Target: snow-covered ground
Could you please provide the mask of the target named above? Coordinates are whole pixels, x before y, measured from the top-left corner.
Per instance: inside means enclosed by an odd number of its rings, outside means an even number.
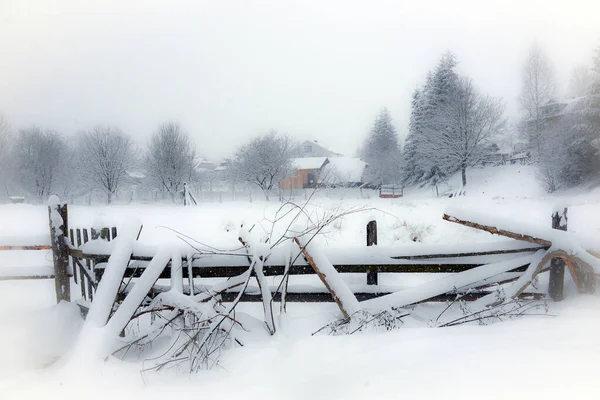
[[[189,377],[172,372],[139,374],[144,365],[110,360],[106,363],[80,365],[57,359],[69,349],[82,325],[77,308],[69,304],[54,305],[54,281],[0,281],[0,399],[34,398],[162,398],[169,396],[280,398],[463,398],[467,397],[502,398],[532,395],[547,398],[599,398],[600,392],[595,381],[600,350],[600,297],[575,295],[569,283],[567,301],[550,304],[550,313],[557,317],[533,316],[487,326],[463,326],[435,329],[408,319],[405,329],[384,333],[368,333],[337,337],[310,334],[340,315],[335,304],[290,304],[275,337],[269,337],[258,327],[245,347],[225,352],[218,368]],[[550,225],[550,212],[558,205],[569,205],[569,230],[590,244],[600,235],[600,190],[576,191],[550,196],[541,191],[532,166],[510,166],[470,170],[466,197],[436,199],[429,188],[408,190],[402,199],[379,199],[372,193],[326,191],[315,195],[307,209],[313,219],[341,210],[361,210],[333,223],[320,239],[321,245],[365,245],[366,221],[377,219],[380,245],[411,244],[414,240],[428,244],[457,244],[501,240],[488,234],[441,220],[446,207],[459,207],[546,228]],[[189,208],[173,205],[70,206],[69,217],[72,227],[90,227],[101,216],[108,225],[119,225],[130,215],[138,216],[144,225],[140,241],[152,244],[176,239],[173,229],[213,246],[236,247],[240,224],[257,225],[252,232],[259,238],[271,230],[271,220],[281,203],[245,202],[206,203]],[[0,244],[47,237],[47,207],[20,204],[0,206]],[[0,270],[37,267],[52,264],[49,252],[0,252]],[[258,304],[242,304],[242,311],[258,316],[262,313]],[[424,319],[440,312],[440,304],[422,307]],[[406,276],[406,284],[413,285],[423,280],[414,276]],[[455,189],[460,185],[457,175],[449,184]],[[284,223],[275,227],[276,234],[284,229]],[[303,203],[304,195],[295,200]]]

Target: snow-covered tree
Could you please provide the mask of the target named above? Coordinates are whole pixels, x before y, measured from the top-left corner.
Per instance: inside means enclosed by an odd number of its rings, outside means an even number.
[[[55,187],[57,181],[57,177],[61,169],[61,163],[65,162],[64,158],[67,148],[66,144],[59,134],[54,131],[48,130],[44,131],[40,128],[34,126],[30,128],[20,130],[13,147],[14,161],[17,168],[20,182],[28,192],[40,197],[48,196]]]
[[[503,116],[504,107],[500,100],[481,95],[474,87],[471,80],[459,77],[454,70],[457,63],[453,53],[447,53],[440,60],[433,73],[429,74],[424,87],[413,96],[412,109],[407,142],[405,149],[404,180],[405,184],[423,183],[429,181],[432,171],[438,171],[446,176],[461,170],[463,187],[467,183],[466,170],[481,161],[491,138],[501,131],[505,122]]]
[[[445,106],[442,112],[437,115],[439,119],[434,131],[429,133],[430,144],[439,157],[438,161],[443,167],[442,171],[460,170],[464,187],[467,183],[466,170],[480,162],[487,153],[487,148],[492,138],[500,133],[505,125],[503,102],[499,99],[481,95],[474,87],[471,80],[466,78],[460,78],[455,88],[455,92],[450,103]]]
[[[553,66],[540,45],[536,43],[531,47],[523,67],[521,93],[519,98],[522,109],[528,122],[527,126],[531,144],[538,153],[540,152],[543,139],[542,135],[543,115],[541,115],[541,107],[551,99],[555,92],[555,86],[556,86]]]
[[[565,187],[572,187],[586,182],[592,179],[597,179],[600,174],[600,48],[597,48],[595,57],[586,95],[576,100],[569,105],[558,118],[553,118],[545,121],[540,132],[543,140],[540,146],[540,160],[538,178],[549,192]]]
[[[367,139],[362,152],[362,156],[369,166],[366,171],[366,180],[371,183],[379,186],[383,184],[399,184],[401,180],[401,173],[400,169],[401,161],[401,151],[395,127],[393,126],[390,114],[385,107],[376,118],[375,122]]]
[[[146,172],[154,187],[169,194],[172,198],[183,188],[183,183],[192,181],[194,176],[195,158],[195,151],[194,146],[188,135],[177,122],[167,122],[160,125],[148,144],[148,151],[145,160]]]
[[[457,169],[450,165],[441,165],[443,160],[439,158],[439,150],[432,141],[432,137],[437,135],[441,131],[447,128],[448,116],[448,108],[457,92],[456,88],[459,77],[454,70],[457,63],[454,55],[449,52],[442,56],[434,71],[428,74],[424,87],[413,95],[412,107],[408,134],[405,147],[405,161],[403,167],[403,182],[407,186],[422,182],[435,165],[446,174],[454,173]]]
[[[0,187],[2,187],[4,191],[8,192],[8,184],[13,180],[14,176],[15,168],[12,167],[11,162],[12,159],[11,154],[11,148],[12,140],[10,128],[8,122],[4,116],[0,113]]]
[[[286,135],[279,135],[276,131],[272,131],[267,134],[256,137],[252,139],[246,144],[238,148],[233,159],[228,168],[228,176],[230,181],[235,182],[246,182],[259,187],[264,193],[266,200],[269,200],[270,195],[274,189],[279,187],[280,181],[290,175],[292,171],[292,158],[296,153],[297,147],[291,138]]]
[[[0,164],[8,152],[9,147],[10,143],[10,127],[5,117],[0,112]]]
[[[574,98],[584,96],[587,94],[590,85],[592,80],[592,76],[588,67],[584,65],[579,65],[573,69],[571,77],[568,88],[568,96]]]
[[[130,137],[117,128],[108,126],[97,126],[89,131],[81,134],[78,148],[79,160],[79,166],[83,181],[92,189],[99,189],[106,194],[108,204],[112,202],[112,197],[128,178],[128,172],[134,167],[136,160],[134,148]]]

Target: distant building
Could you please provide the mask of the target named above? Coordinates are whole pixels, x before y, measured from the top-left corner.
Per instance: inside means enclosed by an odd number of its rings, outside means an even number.
[[[291,176],[284,179],[280,182],[280,188],[285,189],[292,189],[313,188],[317,187],[322,171],[323,167],[327,165],[330,161],[327,157],[304,157],[300,158],[296,158],[292,160],[292,164],[294,171]]]
[[[565,116],[574,115],[585,107],[585,102],[588,96],[582,96],[580,97],[564,100],[559,100],[551,99],[543,105],[539,107],[539,120],[531,119],[528,122],[529,128],[533,130],[538,122],[542,130],[549,128],[564,119]]]
[[[195,168],[199,171],[211,171],[215,170],[216,166],[215,164],[205,159],[200,159],[196,164]]]

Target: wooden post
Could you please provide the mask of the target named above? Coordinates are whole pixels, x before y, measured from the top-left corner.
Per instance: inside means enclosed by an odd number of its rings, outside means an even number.
[[[549,296],[555,301],[562,301],[564,298],[564,276],[566,263],[563,259],[557,258],[553,258],[551,261],[551,266],[549,276]],[[563,213],[555,212],[552,216],[552,228],[565,231],[567,230],[567,208],[564,208]]]
[[[61,301],[70,301],[70,280],[68,272],[69,261],[67,244],[68,220],[67,204],[62,204],[57,201],[49,206],[49,223],[53,258],[55,281],[55,287],[57,303]]]
[[[373,220],[368,223],[366,229],[367,232],[366,235],[367,246],[377,245],[377,221]],[[378,285],[378,276],[377,272],[367,272],[367,285]]]

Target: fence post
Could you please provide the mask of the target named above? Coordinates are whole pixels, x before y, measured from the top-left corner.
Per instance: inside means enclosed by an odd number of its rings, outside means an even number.
[[[68,221],[67,203],[61,204],[57,196],[51,196],[49,200],[49,222],[54,269],[55,281],[55,287],[57,303],[61,301],[70,301],[70,280],[68,272],[69,262],[67,243]]]
[[[561,259],[556,258],[551,260],[551,265],[549,275],[549,296],[555,301],[562,301],[564,298],[564,284],[565,262]],[[552,214],[552,228],[560,230],[567,231],[567,219],[568,209],[564,208],[562,214],[557,211]]]
[[[373,220],[368,223],[366,229],[367,231],[366,236],[367,246],[377,245],[377,221]],[[378,285],[378,276],[377,272],[367,272],[367,285]]]

